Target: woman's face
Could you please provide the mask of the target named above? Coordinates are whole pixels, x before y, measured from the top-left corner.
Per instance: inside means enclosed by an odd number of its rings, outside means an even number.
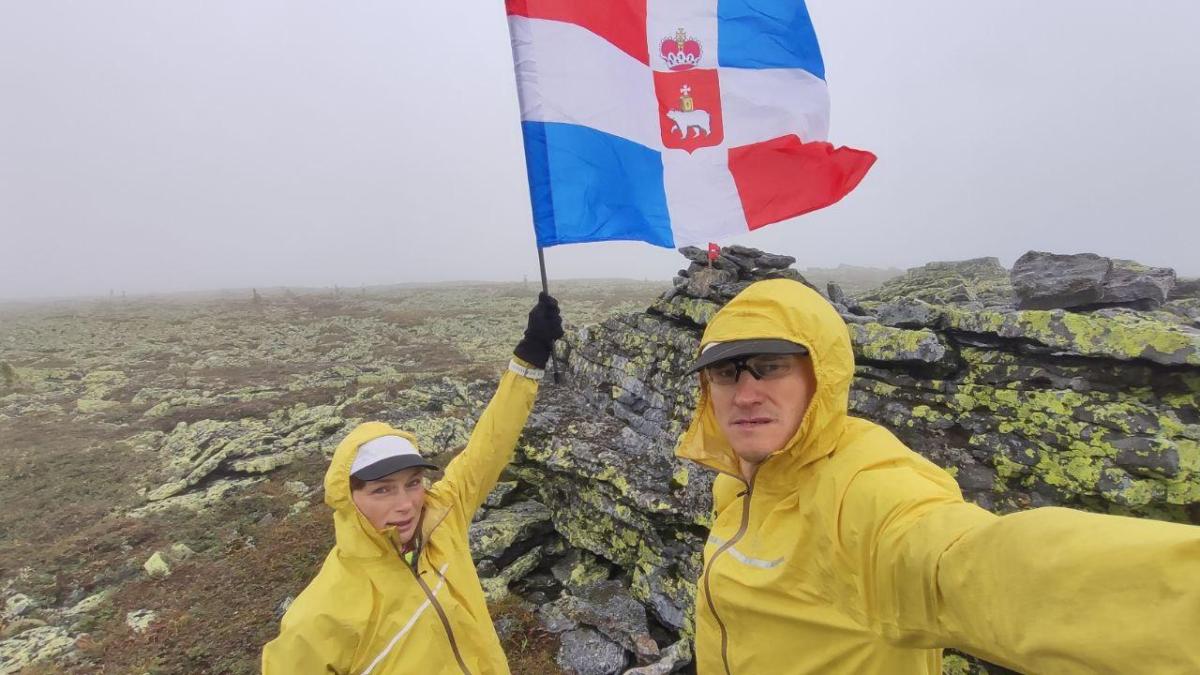
[[[378,530],[395,529],[401,544],[408,544],[416,534],[425,500],[425,490],[424,469],[420,466],[392,473],[377,480],[367,481],[363,487],[352,491],[352,500],[362,515]]]

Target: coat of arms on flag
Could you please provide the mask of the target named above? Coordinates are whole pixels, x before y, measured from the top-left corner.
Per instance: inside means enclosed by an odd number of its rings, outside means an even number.
[[[713,241],[828,206],[855,189],[876,158],[871,153],[826,143],[830,111],[824,65],[806,5],[798,0],[507,0],[535,229],[539,246],[619,239],[638,240],[669,247]]]
[[[662,40],[658,56],[669,70],[654,72],[655,91],[658,102],[663,147],[684,150],[690,153],[699,148],[719,145],[723,139],[719,83],[716,69],[698,68],[703,53],[701,44],[680,28],[674,37]]]

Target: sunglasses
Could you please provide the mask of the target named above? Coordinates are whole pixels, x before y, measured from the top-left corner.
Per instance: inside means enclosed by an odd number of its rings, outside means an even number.
[[[703,371],[709,382],[715,385],[726,386],[736,384],[743,371],[749,372],[756,380],[775,380],[787,375],[800,365],[796,355],[778,354],[759,354],[723,360],[704,368]]]

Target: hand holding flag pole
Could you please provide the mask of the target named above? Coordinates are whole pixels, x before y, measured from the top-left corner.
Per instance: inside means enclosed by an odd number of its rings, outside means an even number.
[[[544,257],[544,251],[543,247],[539,245],[537,249],[540,271],[542,292],[549,296],[547,276]],[[560,383],[560,375],[557,366],[557,360],[552,350],[550,356],[551,375],[555,384]]]

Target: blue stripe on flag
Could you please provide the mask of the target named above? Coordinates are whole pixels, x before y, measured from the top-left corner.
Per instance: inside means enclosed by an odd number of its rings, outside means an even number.
[[[614,240],[636,240],[670,248],[674,247],[663,177],[663,166],[660,153],[632,141],[580,125],[527,121],[522,124],[535,230],[539,246]]]
[[[718,61],[720,66],[760,69],[771,68],[801,68],[825,80],[825,70],[817,38],[804,0],[718,0]]]

